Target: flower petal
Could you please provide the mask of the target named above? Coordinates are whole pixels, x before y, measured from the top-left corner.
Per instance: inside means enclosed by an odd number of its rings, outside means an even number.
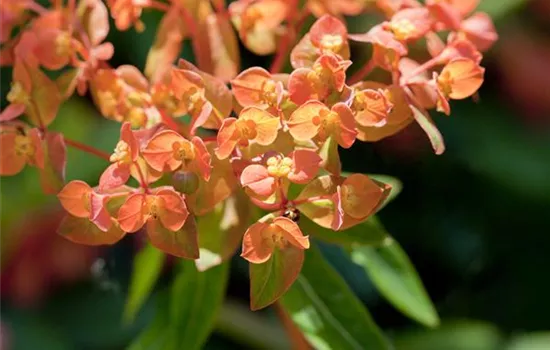
[[[247,229],[244,235],[243,240],[241,257],[254,264],[260,264],[266,262],[272,255],[274,247],[272,241],[270,243],[270,238],[264,238],[262,233],[269,225],[265,223],[256,222]]]

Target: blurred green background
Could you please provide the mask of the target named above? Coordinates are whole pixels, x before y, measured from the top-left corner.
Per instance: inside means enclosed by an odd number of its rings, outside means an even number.
[[[416,267],[442,319],[441,327],[432,331],[423,328],[399,313],[380,296],[361,269],[353,265],[338,248],[324,245],[322,250],[372,313],[374,319],[394,341],[397,349],[517,350],[550,349],[550,279],[550,27],[550,4],[549,0],[527,1],[482,0],[481,8],[493,15],[501,38],[497,44],[484,58],[486,81],[480,92],[480,101],[460,101],[453,104],[451,117],[434,116],[447,144],[447,151],[441,156],[434,155],[424,134],[415,124],[399,134],[375,144],[358,143],[349,151],[341,153],[345,171],[388,174],[400,178],[404,185],[402,193],[379,214],[382,222],[406,251]],[[3,349],[124,349],[154,317],[157,302],[165,297],[163,291],[171,277],[168,270],[133,326],[123,326],[121,319],[137,238],[131,235],[115,246],[100,249],[75,245],[56,235],[55,229],[61,214],[55,199],[41,194],[35,169],[29,168],[15,177],[1,178],[1,332]],[[288,348],[289,344],[273,310],[251,313],[248,309],[247,264],[241,259],[233,259],[227,302],[218,318],[216,329],[206,345],[206,349]],[[119,126],[100,117],[88,98],[75,97],[63,106],[52,129],[66,132],[72,138],[110,152],[116,142]],[[148,11],[143,15],[147,28],[143,34],[111,31],[109,39],[117,49],[111,65],[133,64],[142,69],[160,17],[159,13]],[[70,148],[67,179],[83,179],[95,185],[105,163]],[[271,57],[261,58],[244,53],[242,68],[269,64]],[[11,76],[11,70],[2,68],[1,73],[3,107]],[[367,30],[369,18],[352,20],[350,28]],[[188,42],[181,57],[192,59]]]

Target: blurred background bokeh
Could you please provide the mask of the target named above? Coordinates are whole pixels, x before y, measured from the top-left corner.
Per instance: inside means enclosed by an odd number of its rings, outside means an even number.
[[[323,251],[368,308],[377,322],[395,342],[397,349],[515,350],[550,349],[550,1],[481,0],[481,5],[495,20],[501,40],[484,58],[486,81],[476,101],[454,102],[452,117],[434,116],[447,143],[447,152],[436,157],[421,129],[413,125],[397,135],[374,144],[358,143],[349,151],[341,153],[345,171],[388,174],[400,178],[404,185],[401,195],[380,213],[381,220],[406,251],[417,269],[442,319],[441,327],[431,330],[421,327],[398,312],[379,295],[365,274],[335,247],[323,246]],[[113,247],[94,248],[73,244],[54,233],[62,214],[55,198],[44,196],[40,190],[35,169],[29,168],[15,177],[1,178],[1,349],[124,349],[154,317],[156,307],[171,276],[168,271],[132,326],[124,326],[121,320],[133,258],[139,242],[131,235]],[[254,313],[248,311],[247,265],[242,259],[233,259],[227,299],[206,349],[287,348],[289,344],[273,310]],[[75,97],[63,106],[53,128],[67,133],[72,138],[108,151],[114,148],[119,126],[100,117],[88,98]],[[114,43],[116,51],[112,66],[129,63],[142,69],[160,17],[157,12],[145,12],[146,31],[139,36],[133,31],[120,33],[113,30],[108,40]],[[70,148],[67,175],[68,179],[82,179],[95,184],[104,163]],[[271,58],[260,58],[245,52],[242,67],[268,64]],[[11,76],[10,69],[1,69],[3,107]],[[353,19],[352,28],[368,29],[369,17]],[[188,44],[181,56],[192,60]]]

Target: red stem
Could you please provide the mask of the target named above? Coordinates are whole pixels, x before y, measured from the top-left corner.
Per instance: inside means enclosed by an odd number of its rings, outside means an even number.
[[[146,7],[166,12],[170,9],[170,5],[168,4],[153,0],[151,0],[147,5]]]
[[[295,41],[309,14],[309,9],[306,7],[304,7],[299,14],[297,20],[295,16],[293,22],[289,24],[289,28],[285,36],[281,40],[280,49],[278,50],[276,55],[269,70],[271,74],[275,74],[281,72],[291,46]],[[293,3],[288,5],[291,10],[296,7],[297,1],[293,1]]]
[[[96,156],[105,160],[109,162],[110,160],[110,155],[106,153],[91,146],[86,145],[76,141],[66,138],[64,138],[66,144],[74,148],[78,149],[82,151]]]
[[[137,168],[138,174],[140,178],[140,184],[143,189],[147,192],[149,192],[149,190],[147,182],[145,181],[145,177],[143,173],[141,168],[137,162],[135,162],[134,165]]]
[[[376,66],[374,60],[370,59],[365,65],[351,76],[348,80],[348,85],[352,85],[361,81],[368,75],[369,75]]]

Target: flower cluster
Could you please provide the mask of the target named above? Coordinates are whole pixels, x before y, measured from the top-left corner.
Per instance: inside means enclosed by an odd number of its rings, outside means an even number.
[[[299,270],[310,239],[299,227],[300,214],[321,226],[335,231],[347,229],[367,219],[381,207],[392,188],[363,174],[343,175],[338,150],[350,148],[356,141],[376,141],[396,133],[416,120],[427,134],[437,154],[444,151],[444,142],[427,111],[433,109],[450,115],[450,101],[474,96],[483,82],[482,53],[498,38],[490,19],[485,13],[470,14],[477,5],[477,0],[427,0],[424,5],[414,0],[340,1],[308,0],[298,12],[298,1],[268,0],[237,0],[226,9],[223,1],[191,0],[107,0],[108,9],[101,0],[51,1],[52,9],[43,8],[32,0],[7,0],[2,3],[2,65],[13,65],[13,82],[7,97],[9,104],[0,115],[1,175],[15,175],[27,164],[40,168],[44,190],[56,194],[68,214],[58,231],[70,240],[86,244],[113,244],[127,234],[145,229],[152,245],[174,256],[198,260],[200,243],[195,219],[232,200],[239,199],[237,206],[255,205],[268,213],[243,232],[241,256],[252,264],[264,264],[281,250]],[[82,95],[89,91],[102,116],[121,123],[120,137],[110,156],[48,129],[62,102],[76,92]],[[165,13],[148,56],[144,75],[134,66],[110,67],[107,62],[113,54],[113,45],[104,41],[109,31],[109,12],[118,30],[144,30],[140,17],[143,9],[155,9]],[[95,187],[81,181],[64,182],[66,144],[110,161]],[[349,33],[342,19],[344,15],[355,15],[376,10],[387,19],[364,33]],[[239,72],[238,37],[249,50],[261,56],[276,53],[271,68],[252,67]],[[370,47],[373,53],[368,61],[359,65],[350,60],[350,41],[358,48]],[[430,58],[421,63],[409,57],[410,46],[424,38]],[[185,38],[192,38],[196,66],[182,59],[174,65]],[[297,38],[306,19],[312,15],[317,18],[304,37]],[[386,79],[371,81],[366,78],[375,69],[386,74]],[[290,74],[280,73],[288,53],[292,70]],[[296,275],[286,278],[287,289]]]

